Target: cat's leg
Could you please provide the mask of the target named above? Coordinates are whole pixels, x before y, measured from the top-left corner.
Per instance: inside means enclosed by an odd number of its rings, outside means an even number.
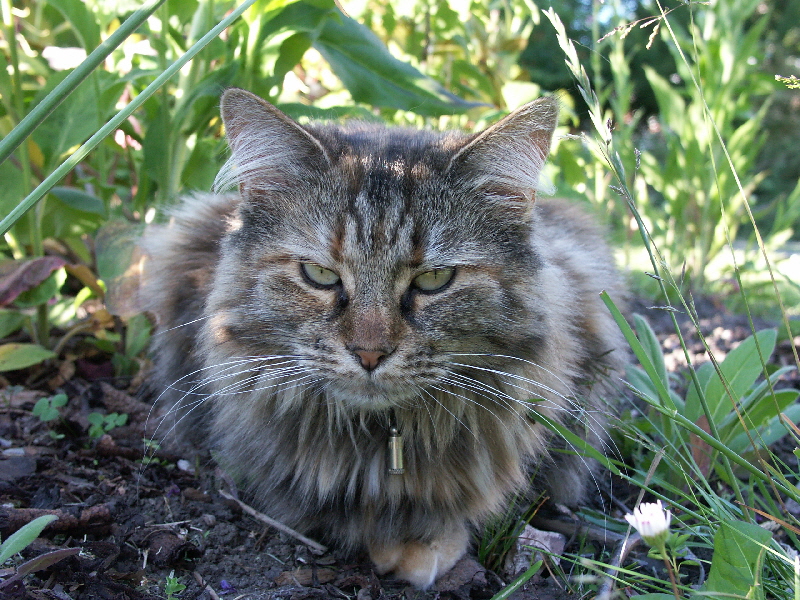
[[[422,589],[430,587],[436,579],[451,569],[467,550],[469,542],[469,534],[465,524],[460,524],[428,542],[408,541],[410,542],[371,544],[369,548],[370,557],[376,567],[377,572],[381,575],[393,571],[397,577],[401,578]]]

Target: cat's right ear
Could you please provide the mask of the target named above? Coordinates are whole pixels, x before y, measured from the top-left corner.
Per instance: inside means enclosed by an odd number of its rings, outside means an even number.
[[[230,88],[222,95],[220,108],[228,142],[231,150],[231,156],[215,179],[214,186],[215,191],[222,191],[237,184],[243,196],[247,198],[248,192],[281,189],[291,182],[295,182],[311,169],[319,169],[329,163],[327,152],[317,139],[297,123],[273,106],[252,93],[236,88]]]

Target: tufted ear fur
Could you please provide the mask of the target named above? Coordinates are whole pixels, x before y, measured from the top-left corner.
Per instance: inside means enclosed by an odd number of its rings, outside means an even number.
[[[453,157],[450,164],[450,170],[458,169],[470,186],[481,190],[493,197],[532,205],[536,191],[546,191],[547,187],[541,181],[541,171],[549,151],[558,116],[558,102],[554,97],[548,96],[536,100],[518,109],[474,138]]]
[[[328,160],[326,151],[317,139],[305,129],[272,105],[251,93],[237,88],[229,88],[223,95],[221,101],[221,113],[232,155],[215,179],[214,190],[220,192],[237,183],[245,199],[252,192],[278,189],[302,179],[302,175],[310,170],[320,170]]]

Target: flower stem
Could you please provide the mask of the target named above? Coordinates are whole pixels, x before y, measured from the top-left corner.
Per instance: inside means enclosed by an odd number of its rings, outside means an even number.
[[[662,542],[661,547],[659,548],[665,565],[669,575],[672,588],[674,596],[676,600],[681,600],[682,598],[678,590],[673,566],[672,562],[669,558],[666,549],[666,544]]]

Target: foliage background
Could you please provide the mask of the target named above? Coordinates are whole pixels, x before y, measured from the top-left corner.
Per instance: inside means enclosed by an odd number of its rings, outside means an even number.
[[[17,0],[0,0],[4,20],[0,48],[0,156],[21,121],[24,141],[0,165],[0,215],[11,214],[24,197],[42,199],[4,233],[0,271],[0,368],[13,382],[34,381],[57,360],[60,368],[87,352],[111,358],[116,376],[135,377],[145,360],[150,323],[123,305],[134,243],[146,223],[165,218],[167,209],[187,190],[209,188],[227,153],[217,107],[221,90],[232,85],[252,90],[301,121],[311,118],[374,120],[396,125],[477,130],[542,93],[556,93],[562,102],[562,122],[548,172],[560,194],[584,203],[607,222],[637,291],[658,303],[675,303],[691,314],[691,293],[711,294],[738,309],[783,316],[789,339],[800,307],[798,246],[800,214],[800,92],[774,77],[800,75],[800,5],[789,0],[723,0],[659,3],[650,0],[552,1],[578,60],[568,67],[564,40],[534,0],[355,0],[340,6],[332,0],[251,0],[247,9],[230,0]],[[786,373],[769,364],[760,347],[775,347],[776,336],[753,337],[747,354],[690,373],[679,385],[667,374],[657,340],[640,324],[628,336],[644,370],[630,373],[631,388],[652,409],[645,416],[632,414],[611,469],[627,463],[631,480],[658,497],[684,507],[685,538],[672,539],[671,552],[713,547],[720,566],[731,553],[714,537],[721,524],[746,537],[748,515],[733,500],[756,502],[766,514],[779,515],[786,497],[798,500],[796,469],[776,459],[766,468],[759,453],[796,423],[796,394],[772,389]],[[88,55],[144,11],[151,11],[135,33],[109,47],[109,54],[36,128],[22,121],[81,69]],[[770,569],[763,586],[779,597],[798,573],[784,547],[772,544],[766,560]],[[160,83],[164,73],[225,17],[233,20],[170,79]],[[714,447],[714,468],[693,461],[698,438]],[[760,565],[751,564],[756,596],[762,595]],[[630,585],[667,590],[628,573]],[[575,81],[581,64],[594,88]],[[751,537],[749,547],[763,559],[765,546]],[[720,592],[744,595],[754,590],[720,586]],[[115,118],[106,135],[88,139]],[[700,480],[697,493],[681,485]]]

